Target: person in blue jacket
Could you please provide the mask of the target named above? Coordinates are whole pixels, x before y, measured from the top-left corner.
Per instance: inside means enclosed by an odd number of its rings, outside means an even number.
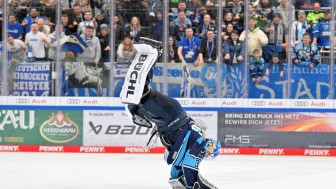
[[[324,19],[323,19],[317,24],[315,29],[313,32],[313,44],[316,45],[321,48],[324,47],[329,47],[330,45],[331,23],[332,23],[330,19],[331,19],[331,12],[329,9],[325,9],[324,12]]]
[[[227,42],[224,43],[224,60],[226,64],[234,64],[236,63],[241,64],[244,62],[245,50],[244,46],[244,42],[239,41],[239,33],[237,30],[233,30],[231,34],[231,38],[229,38]]]

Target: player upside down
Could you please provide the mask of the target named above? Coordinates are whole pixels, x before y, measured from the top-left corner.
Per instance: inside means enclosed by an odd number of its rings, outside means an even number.
[[[187,114],[176,99],[167,96],[149,87],[149,83],[152,78],[155,63],[149,70],[146,80],[142,95],[140,98],[139,103],[128,103],[126,97],[122,91],[121,96],[123,102],[127,104],[127,108],[131,114],[134,123],[141,126],[152,127],[152,123],[154,123],[156,127],[156,131],[162,143],[166,148],[165,159],[167,163],[172,165],[171,172],[171,177],[169,181],[170,185],[175,189],[181,189],[185,188],[192,189],[212,189],[217,188],[205,180],[199,173],[199,166],[202,160],[206,157],[215,157],[219,154],[220,146],[219,142],[209,138],[205,138],[203,130],[195,124],[194,120],[190,117]],[[129,85],[125,84],[124,83],[123,90],[126,90]],[[125,77],[125,83],[131,78]],[[137,87],[136,85],[131,84],[132,87]],[[138,61],[133,61],[132,65],[137,62]],[[155,135],[153,134],[151,138]]]

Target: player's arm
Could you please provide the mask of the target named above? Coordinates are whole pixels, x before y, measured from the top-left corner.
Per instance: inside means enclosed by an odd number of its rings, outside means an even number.
[[[141,113],[139,113],[139,106],[134,104],[130,104],[126,106],[126,112],[127,110],[130,115],[131,113],[133,123],[137,125],[151,128],[152,126],[151,122],[146,119],[145,116],[141,115]]]

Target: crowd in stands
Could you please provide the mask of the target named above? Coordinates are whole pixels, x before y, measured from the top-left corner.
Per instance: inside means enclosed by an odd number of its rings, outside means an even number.
[[[263,62],[273,64],[285,62],[287,56],[291,57],[294,64],[304,64],[313,67],[320,63],[318,49],[330,47],[331,0],[293,0],[291,5],[288,0],[251,0],[248,7],[245,7],[245,0],[226,0],[220,5],[214,0],[169,0],[169,20],[168,59],[170,63],[185,62],[197,65],[205,63],[218,63],[217,49],[221,48],[223,53],[222,62],[230,64],[249,62],[253,81],[258,82],[260,74],[263,70]],[[56,25],[56,0],[11,0],[7,6],[9,17],[0,19],[8,21],[8,41],[7,46],[12,58],[22,61],[30,58],[34,61],[54,61],[57,44],[63,44],[68,40],[77,40],[83,51],[79,52],[71,50],[71,46],[62,50],[61,59],[68,60],[99,63],[109,61],[111,45],[115,45],[115,60],[121,62],[130,62],[136,54],[134,44],[139,42],[140,37],[148,37],[159,41],[163,40],[164,29],[163,0],[62,0],[62,18],[58,29]],[[217,23],[217,10],[220,6],[224,12],[222,24]],[[110,22],[111,2],[115,3],[116,13]],[[245,22],[244,9],[248,8],[249,20]],[[250,57],[244,62],[245,44]],[[288,45],[291,41],[293,55],[288,55]],[[223,42],[222,47],[217,47],[217,41],[220,36]],[[114,41],[110,41],[110,32],[114,32]],[[222,33],[218,33],[218,26],[222,26]],[[1,12],[5,7],[0,0]],[[247,23],[248,31],[244,30]],[[111,25],[114,31],[110,31]],[[63,32],[58,35],[58,31]],[[291,36],[288,35],[291,30]]]

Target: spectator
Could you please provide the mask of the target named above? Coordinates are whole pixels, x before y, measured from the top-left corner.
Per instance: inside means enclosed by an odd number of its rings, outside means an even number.
[[[51,61],[55,61],[57,60],[56,53],[58,45],[59,38],[58,37],[58,31],[59,29],[57,25],[55,28],[55,31],[48,35],[47,38],[50,43],[49,42],[48,51],[48,60]],[[60,37],[61,41],[64,36],[65,38],[65,36],[62,24],[60,30],[61,32]],[[60,57],[60,59],[64,59],[65,57],[65,53],[63,52],[61,52]]]
[[[293,1],[295,2],[295,8],[298,9],[312,9],[313,7],[313,3],[317,0],[297,0]]]
[[[233,0],[231,4],[228,4],[228,7],[232,7],[232,13],[235,15],[233,16],[237,18],[235,19],[240,19],[241,14],[242,14],[244,3],[243,1],[237,0]]]
[[[332,5],[332,0],[315,0],[320,3],[321,7],[329,7],[329,9]]]
[[[259,49],[261,55],[262,53],[262,47],[266,45],[268,43],[268,39],[266,34],[256,26],[256,20],[254,19],[250,19],[248,25],[249,29],[248,30],[248,36],[247,43],[245,40],[246,34],[245,34],[247,31],[244,30],[241,34],[239,38],[240,41],[245,41],[248,45],[248,53],[249,55],[253,55],[254,48],[255,49]]]
[[[294,21],[295,19],[295,9],[293,5],[289,3],[288,4],[288,0],[281,0],[280,3],[280,5],[276,8],[276,12],[280,14],[283,22],[285,25],[288,30],[289,24],[289,23]],[[290,12],[288,12],[288,6],[291,6],[290,10],[292,11]]]
[[[275,6],[272,4],[271,4],[270,0],[261,0],[260,4],[260,8],[257,10],[269,20],[273,20],[273,16],[276,10]]]
[[[207,35],[207,39],[204,39],[200,47],[199,54],[199,62],[200,64],[209,63],[215,63],[218,61],[217,56],[217,44],[215,38],[215,33],[213,29],[209,29],[206,34]]]
[[[229,40],[225,43],[224,48],[224,60],[226,64],[242,64],[244,59],[243,57],[245,56],[245,50],[244,43],[239,41],[239,33],[237,30],[233,30],[231,34],[231,36]]]
[[[255,19],[256,21],[256,26],[263,30],[264,30],[264,28],[267,22],[268,22],[268,17],[267,19],[266,15],[262,14],[257,12],[255,6],[254,8],[253,4],[249,4],[249,18],[251,19]]]
[[[223,30],[225,30],[227,26],[227,24],[231,23],[232,24],[234,25],[235,24],[233,19],[234,17],[233,13],[232,12],[229,12],[225,13],[223,22],[222,26]],[[235,29],[237,29],[236,27]]]
[[[168,46],[169,44],[168,50],[169,48],[168,61],[170,63],[177,63],[179,62],[179,58],[177,52],[177,47],[176,45],[174,36],[170,35],[168,39]]]
[[[29,45],[32,49],[32,56],[34,57],[35,61],[45,61],[46,56],[45,47],[45,43],[48,47],[49,45],[49,43],[47,39],[45,34],[39,31],[38,30],[38,26],[36,22],[33,22],[31,25],[31,30],[26,36],[25,43],[29,48]],[[29,58],[31,58],[30,56]]]
[[[169,18],[169,22],[171,22],[175,20],[178,16],[178,11],[177,4],[179,3],[175,3],[169,6],[170,8],[170,10],[168,14]]]
[[[86,11],[84,15],[84,21],[80,22],[78,28],[78,33],[80,34],[84,34],[86,32],[86,28],[89,26],[92,26],[90,27],[94,28],[94,35],[96,35],[96,30],[98,26],[97,22],[96,22],[95,18],[92,17],[92,13],[90,11]]]
[[[110,19],[108,15],[104,10],[101,10],[97,12],[97,15],[95,20],[97,21],[97,27],[96,32],[97,36],[100,35],[100,26],[103,24],[110,25],[110,21],[109,21]]]
[[[271,69],[272,71],[273,65],[278,64],[279,64],[280,76],[281,77],[285,76],[284,75],[284,65],[282,61],[281,62],[279,56],[276,52],[275,54],[273,54],[270,62],[269,63],[267,69],[266,67],[265,75],[268,76],[269,76],[270,72]]]
[[[306,19],[306,13],[302,10],[301,9],[298,13],[298,20],[293,22],[292,24],[291,31],[291,42],[293,49],[297,43],[298,44],[302,40],[303,34],[307,33],[311,33],[311,27]]]
[[[37,20],[38,30],[43,33],[47,36],[49,35],[51,30],[49,26],[45,25],[45,23],[43,19],[41,18],[40,18]]]
[[[115,36],[115,42],[114,42],[116,47],[124,40],[125,32],[125,31],[124,27],[120,25],[119,20],[119,16],[117,15],[115,15],[113,21],[113,25]]]
[[[8,3],[9,11],[9,15],[14,15],[16,18],[17,19],[15,20],[20,19],[19,8],[19,0],[12,0],[10,1],[12,2]],[[22,21],[21,19],[20,22]]]
[[[187,10],[190,10],[190,14],[192,15],[190,19],[193,23],[195,19],[199,17],[202,11],[202,9],[203,9],[207,10],[206,9],[202,4],[201,0],[190,0],[192,1],[187,1]]]
[[[162,2],[159,0],[144,0],[142,3],[145,9],[144,14],[144,21],[142,25],[143,26],[149,26],[154,20],[156,15],[155,13],[159,11],[162,12],[163,8]]]
[[[243,19],[241,17],[237,16],[235,16],[232,12],[228,12],[226,13],[225,13],[224,17],[224,21],[223,21],[224,23],[223,30],[225,30],[227,26],[227,25],[231,23],[234,27],[234,29],[238,30],[240,33],[243,29]]]
[[[131,63],[136,55],[137,52],[132,42],[131,36],[127,35],[126,34],[124,41],[118,46],[117,55],[117,62],[126,62]]]
[[[63,30],[64,34],[68,36],[69,35],[74,34],[72,33],[77,32],[78,27],[78,23],[75,20],[71,21],[70,20],[69,16],[67,14],[63,14],[61,20]]]
[[[154,22],[154,23],[151,24],[149,28],[149,34],[150,38],[152,38],[158,41],[163,41],[164,28],[163,15],[161,11],[157,11],[156,14],[156,18]]]
[[[253,51],[253,55],[250,57],[249,62],[249,67],[252,80],[252,82],[257,83],[259,83],[260,82],[264,67],[264,63],[265,63],[264,59],[261,57],[261,53],[259,49],[254,49]]]
[[[40,1],[41,9],[41,15],[45,16],[49,20],[54,23],[55,23],[56,19],[55,21],[56,9],[56,0],[42,0]]]
[[[16,19],[15,15],[11,15],[9,16],[8,29],[8,34],[9,34],[15,39],[20,39],[20,41],[23,37],[23,29],[20,23],[16,21]]]
[[[330,25],[332,22],[330,21],[331,17],[331,12],[329,9],[325,9],[324,12],[324,19],[321,20],[316,26],[316,28],[313,33],[313,44],[318,46],[319,47],[330,47],[330,36],[331,32]],[[333,35],[335,36],[335,31]]]
[[[199,49],[201,45],[201,40],[197,37],[194,36],[193,28],[189,27],[185,29],[185,32],[186,36],[182,38],[178,45],[178,53],[179,59],[183,62],[189,63],[193,63],[196,65],[200,64],[199,63],[199,59],[198,57],[199,53]]]
[[[78,23],[83,22],[84,20],[84,13],[82,13],[81,6],[79,3],[77,3],[73,5],[72,11],[70,11],[69,15],[70,13],[69,17],[71,17],[71,19],[69,18],[71,20],[73,20],[77,22]]]
[[[22,62],[26,60],[27,58],[25,51],[26,47],[27,48],[25,44],[21,40],[17,39],[13,39],[15,38],[10,34],[8,34],[8,38],[7,47],[9,54],[10,52],[11,58],[11,59],[18,60],[20,62]]]
[[[98,64],[101,57],[101,48],[99,40],[95,35],[94,37],[94,28],[91,26],[87,26],[84,34],[81,35],[81,38],[84,40],[88,47],[84,49],[84,51],[83,52],[78,54],[77,57],[77,61],[82,62],[92,62],[96,64],[97,65]]]
[[[86,12],[90,12],[92,16],[93,14],[93,12],[90,4],[90,0],[80,0],[81,11],[84,15]]]
[[[216,18],[217,16],[217,7],[224,7],[226,6],[226,2],[224,1],[222,1],[222,5],[219,5],[217,2],[217,0],[207,0],[205,3],[206,9],[207,7],[208,12],[211,16],[212,18]]]
[[[191,23],[190,19],[187,18],[185,12],[183,11],[179,11],[178,14],[178,16],[174,21],[170,22],[171,34],[173,34],[177,41],[179,41],[185,36],[185,32],[184,32],[187,27],[191,27]]]
[[[139,18],[141,15],[140,11],[141,13],[143,10],[143,6],[141,2],[143,0],[123,0],[123,18],[125,18],[125,22],[130,23],[131,23],[132,18],[135,17]]]
[[[314,2],[313,7],[313,12],[308,13],[307,18],[308,23],[313,25],[313,29],[315,29],[316,24],[318,24],[324,17],[324,13],[320,11],[320,9],[321,7],[319,2]]]
[[[249,14],[249,18],[252,18],[256,20],[260,17],[260,14],[257,12],[256,11],[254,7],[253,8],[253,4],[249,4],[248,10]],[[225,17],[224,18],[225,20]]]
[[[126,28],[126,35],[130,35],[132,38],[132,42],[135,43],[139,42],[140,37],[144,37],[145,36],[145,32],[142,28],[140,24],[139,18],[137,17],[133,17],[131,20],[131,22],[129,26],[129,27]]]
[[[26,34],[30,32],[31,26],[32,23],[36,23],[39,18],[43,18],[44,21],[46,21],[46,18],[41,16],[42,17],[38,16],[38,12],[36,8],[31,8],[30,11],[30,15],[24,18],[24,19],[21,24],[24,28],[24,38]]]
[[[227,29],[223,30],[222,36],[224,32],[224,34],[227,34],[225,35],[229,37],[227,39],[231,37],[231,34],[234,29],[234,27],[232,23],[228,23],[226,26],[226,28]]]
[[[238,0],[226,0],[226,6],[231,8],[235,7],[237,4],[241,4],[239,5],[244,6],[244,1]]]
[[[100,25],[100,33],[98,37],[100,42],[101,50],[101,57],[99,62],[103,63],[106,62],[110,62],[110,38],[108,25],[104,24]]]
[[[209,14],[205,14],[207,15],[204,15],[204,21],[202,25],[201,23],[198,27],[198,36],[202,39],[207,39],[207,32],[210,28],[215,31],[215,25],[211,23],[211,19]]]
[[[191,20],[190,17],[194,15],[194,13],[187,9],[187,5],[186,1],[182,0],[180,0],[178,4],[178,12],[183,11],[184,11],[187,18]]]
[[[269,22],[266,26],[265,30],[266,34],[268,37],[268,44],[262,48],[264,49],[263,58],[264,56],[266,62],[269,62],[273,54],[276,52],[278,53],[287,52],[288,36],[287,31],[285,26],[281,20],[280,14],[276,13],[273,18],[272,22]]]
[[[303,36],[302,42],[299,43],[295,46],[292,57],[293,64],[300,65],[307,65],[311,68],[315,67],[319,62],[320,56],[318,52],[318,48],[312,43],[311,42],[311,38],[309,33],[305,33]]]
[[[35,1],[29,0],[24,0],[20,5],[18,8],[18,12],[19,16],[18,20],[21,24],[23,20],[26,16],[27,18],[28,13],[31,14],[32,9],[35,9],[36,13],[37,11],[36,7],[40,7],[40,3]],[[28,27],[29,31],[30,29],[30,24]],[[34,20],[35,23],[38,20]],[[28,31],[26,32],[24,33],[26,33],[30,32]]]
[[[203,6],[198,9],[198,13],[195,18],[192,22],[192,24],[198,27],[199,25],[203,25],[204,23],[204,17],[207,13],[208,15],[207,10],[205,6]],[[211,17],[210,15],[210,19],[211,21]]]

